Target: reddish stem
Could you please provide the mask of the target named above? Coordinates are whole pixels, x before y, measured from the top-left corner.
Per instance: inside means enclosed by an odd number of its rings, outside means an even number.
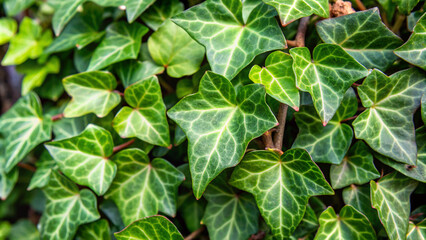
[[[184,240],[191,240],[195,239],[198,235],[204,231],[205,227],[206,226],[201,226],[200,228],[193,232],[191,234],[184,238]]]
[[[343,122],[344,122],[352,120],[358,117],[358,115],[353,116],[342,120],[340,121]]]
[[[133,139],[129,140],[129,141],[122,144],[114,147],[113,149],[113,153],[115,153],[125,148],[126,148],[135,142],[135,139]]]
[[[30,164],[20,162],[19,164],[18,162],[18,166],[24,169],[28,170],[32,172],[35,172],[36,170],[37,169],[33,166],[29,165]]]
[[[64,118],[64,113],[60,113],[58,114],[57,114],[51,117],[52,122],[53,121],[56,121],[61,119]]]
[[[114,90],[113,92],[118,94],[123,97],[124,97],[124,93],[117,90]]]

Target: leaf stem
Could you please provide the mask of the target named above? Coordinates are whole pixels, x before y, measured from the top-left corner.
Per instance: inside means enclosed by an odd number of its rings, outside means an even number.
[[[174,88],[164,80],[160,78],[158,78],[159,80],[160,85],[165,89],[168,94],[170,94],[174,92]]]
[[[296,42],[296,46],[299,47],[304,47],[305,45],[305,37],[309,21],[309,17],[302,17],[299,23],[298,30],[295,40]]]
[[[262,136],[263,141],[265,146],[265,149],[274,148],[274,144],[272,138],[271,130],[269,130],[265,132]]]
[[[36,170],[37,169],[33,166],[26,163],[23,163],[21,162],[17,164],[18,166],[24,169],[28,170],[32,172],[35,172]]]
[[[282,149],[284,132],[285,128],[286,120],[287,115],[288,105],[281,103],[279,108],[278,117],[279,124],[277,128],[277,131],[274,136],[274,144],[275,148],[280,150]]]
[[[185,236],[184,240],[192,240],[194,239],[201,233],[205,230],[205,226],[201,226],[200,228],[190,234],[186,237]]]
[[[294,40],[288,40],[286,41],[288,46],[292,47],[296,47],[296,41]]]
[[[64,113],[60,113],[58,114],[57,114],[51,117],[52,122],[53,121],[56,121],[61,119],[64,118]]]
[[[357,6],[360,11],[362,11],[366,10],[366,8],[364,4],[363,4],[361,0],[355,0]]]
[[[124,93],[117,90],[114,90],[113,92],[118,94],[123,97],[124,97]]]
[[[358,117],[358,115],[356,115],[342,120],[339,122],[344,122],[352,120]]]
[[[115,153],[129,146],[135,142],[135,139],[132,139],[120,145],[114,147],[113,149],[113,153]]]
[[[406,16],[401,14],[397,14],[395,22],[393,26],[392,27],[392,32],[395,32],[393,33],[398,34],[400,29],[403,24],[404,20],[405,20]]]

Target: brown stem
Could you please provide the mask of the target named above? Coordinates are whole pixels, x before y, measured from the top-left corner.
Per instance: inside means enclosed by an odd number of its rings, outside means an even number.
[[[288,40],[286,41],[288,46],[292,47],[296,47],[296,41],[294,40]]]
[[[254,234],[250,235],[252,236],[247,240],[261,240],[265,238],[266,234],[264,231],[259,231],[258,233]]]
[[[161,86],[165,89],[168,94],[172,93],[174,92],[174,88],[170,85],[164,80],[160,78],[159,77],[159,82]]]
[[[342,120],[339,122],[344,122],[352,120],[358,117],[358,115],[356,115]]]
[[[35,172],[36,170],[37,169],[33,166],[26,163],[24,163],[20,162],[19,164],[18,162],[18,166],[24,169],[28,170],[32,172]]]
[[[190,234],[186,237],[185,236],[184,240],[192,240],[194,239],[201,233],[205,230],[205,226],[201,226],[200,228]]]
[[[363,4],[361,0],[355,0],[357,6],[360,11],[362,11],[366,10],[366,8],[364,4]]]
[[[278,117],[279,124],[277,128],[277,131],[274,136],[274,144],[275,148],[280,150],[282,149],[284,132],[285,128],[286,120],[287,115],[288,105],[281,103],[279,108]]]
[[[397,14],[395,22],[393,26],[392,27],[392,31],[396,34],[398,34],[401,27],[406,17],[406,16],[401,14]]]
[[[113,92],[118,94],[123,97],[124,97],[124,93],[117,90],[114,90]]]
[[[273,143],[271,131],[269,130],[270,131],[266,131],[262,136],[263,141],[265,146],[265,149],[274,148],[274,143]]]
[[[409,217],[409,220],[412,221],[416,220],[416,219],[424,214],[425,213],[420,212],[420,213],[415,214]]]
[[[298,30],[295,41],[296,41],[296,46],[299,47],[304,47],[305,45],[305,37],[309,21],[309,17],[302,17],[299,23]]]
[[[64,117],[64,113],[60,113],[58,114],[57,114],[51,117],[52,122],[53,121],[56,121],[62,119]]]
[[[129,141],[122,144],[114,147],[113,149],[113,153],[115,153],[129,146],[135,142],[135,139],[133,139],[129,140]]]

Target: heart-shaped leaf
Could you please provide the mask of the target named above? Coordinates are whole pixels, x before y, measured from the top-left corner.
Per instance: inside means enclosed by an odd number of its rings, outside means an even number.
[[[149,9],[142,14],[141,18],[144,23],[153,30],[155,31],[167,20],[184,10],[184,5],[178,0],[157,0]]]
[[[86,115],[81,117],[75,118],[63,118],[59,120],[57,120],[53,122],[53,131],[55,138],[55,140],[61,140],[66,138],[70,138],[76,136],[82,132],[83,132],[87,125],[92,122],[96,120],[94,115]]]
[[[100,219],[100,220],[86,224],[80,226],[77,233],[76,240],[96,239],[103,240],[109,240],[111,239],[110,232],[110,228],[108,224],[108,221],[104,219]]]
[[[150,77],[150,76],[162,73],[164,71],[164,67],[156,64],[152,61],[147,60],[143,61],[133,60],[127,60],[129,61],[118,62],[114,67],[115,71],[125,88],[129,87],[130,85],[135,83],[143,79]]]
[[[0,21],[0,45],[2,45],[10,41],[16,33],[17,29],[17,25],[16,21],[12,18],[1,18]]]
[[[373,208],[370,198],[370,185],[357,186],[353,184],[349,187],[344,189],[342,193],[343,199],[345,204],[353,206],[355,209],[364,214],[375,228],[381,225],[378,216],[377,210]]]
[[[134,222],[130,225],[120,232],[113,234],[119,240],[125,240],[134,239],[143,240],[160,239],[164,239],[183,240],[182,236],[176,227],[166,218],[162,216],[152,216]]]

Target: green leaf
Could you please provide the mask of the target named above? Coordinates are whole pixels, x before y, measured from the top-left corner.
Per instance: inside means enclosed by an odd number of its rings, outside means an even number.
[[[307,105],[302,106],[300,112],[294,113],[299,132],[294,142],[292,147],[306,149],[310,154],[313,160],[317,162],[340,164],[351,144],[353,136],[353,132],[350,126],[344,123],[341,123],[341,121],[352,116],[356,113],[358,104],[354,90],[350,87],[346,92],[340,106],[335,115],[325,127],[323,125],[314,107]]]
[[[108,189],[116,173],[116,164],[108,159],[112,154],[114,145],[111,134],[106,130],[95,125],[89,124],[83,132],[77,136],[62,140],[46,143],[45,146],[57,164],[59,168],[65,175],[78,184],[90,187],[99,196],[104,194]]]
[[[204,195],[208,202],[203,218],[203,222],[207,227],[210,239],[215,240],[247,240],[251,235],[256,233],[258,229],[258,224],[259,212],[257,208],[256,203],[251,195],[247,193],[240,193],[227,184],[225,176],[222,174],[215,179],[208,187]]]
[[[141,18],[144,23],[153,30],[155,31],[167,20],[178,13],[182,12],[184,9],[184,5],[178,0],[157,0],[149,9],[142,14]]]
[[[265,67],[261,68],[260,66],[256,65],[251,68],[249,75],[250,78],[253,82],[263,84],[265,87],[267,93],[278,101],[286,104],[298,111],[300,104],[300,99],[299,92],[295,84],[295,76],[292,67],[293,60],[290,55],[280,51],[277,51],[270,54],[266,60]]]
[[[364,11],[362,11],[340,17],[328,19],[319,22],[316,26],[319,35],[324,42],[339,45],[356,60],[369,69],[377,68],[383,71],[387,69],[398,58],[394,55],[393,50],[402,44],[402,40],[385,26],[381,19],[378,8],[374,8]]]
[[[419,19],[421,18],[425,11],[423,10],[419,10],[411,13],[410,14],[407,18],[407,29],[411,32],[413,32],[415,26]]]
[[[52,26],[56,36],[58,36],[70,20],[74,17],[77,12],[78,8],[82,5],[81,4],[88,0],[61,0],[63,1],[54,0],[54,9],[55,9],[52,20]]]
[[[423,122],[424,123],[426,124],[426,95],[425,93],[422,97],[421,102],[421,114]]]
[[[39,240],[40,236],[38,231],[36,227],[30,220],[26,219],[22,219],[18,221],[12,226],[12,228],[9,237],[10,240]]]
[[[0,170],[0,196],[1,200],[5,200],[9,195],[13,189],[15,185],[18,180],[18,169],[17,167],[13,168],[9,173],[5,172],[3,167],[1,167]],[[0,165],[2,162],[3,161],[0,161]]]
[[[373,208],[370,198],[370,185],[358,186],[352,184],[351,186],[344,189],[342,193],[343,199],[345,204],[353,206],[357,210],[362,213],[367,217],[374,227],[376,227],[381,224],[379,220],[377,210]]]
[[[157,64],[166,67],[168,75],[175,78],[179,78],[186,75],[192,75],[199,69],[202,61],[203,61],[205,52],[204,47],[200,45],[188,35],[185,31],[170,20],[166,20],[164,24],[155,32],[152,34],[148,40],[148,49],[153,59]]]
[[[11,16],[9,17],[15,16],[29,7],[33,4],[34,4],[35,0],[4,0],[4,8],[7,14],[7,16]]]
[[[3,66],[12,65],[16,65],[20,64],[24,62],[28,59],[34,59],[40,56],[43,52],[43,48],[49,45],[52,39],[50,29],[43,32],[41,26],[34,20],[28,17],[24,17],[20,25],[19,32],[16,36],[11,39],[10,43],[9,48],[1,63]]]
[[[313,233],[317,230],[319,225],[317,217],[315,212],[308,204],[303,218],[299,225],[297,227],[292,236],[293,237],[298,238],[302,238],[307,236],[308,234]]]
[[[65,108],[64,113],[65,117],[77,117],[85,115],[89,113],[94,113],[99,117],[104,117],[120,103],[121,99],[120,95],[112,91],[117,87],[117,82],[112,74],[108,72],[92,71],[94,72],[86,72],[70,76],[63,79],[63,84],[66,91],[72,98],[72,99]]]
[[[0,117],[0,134],[5,136],[5,158],[4,171],[8,172],[32,150],[38,145],[43,142],[51,139],[51,135],[52,123],[50,118],[44,118],[42,114],[42,109],[40,100],[36,94],[32,92],[22,97],[4,114]]]
[[[407,234],[407,240],[415,240],[426,239],[426,220],[423,220],[423,221],[417,224],[415,224],[411,222],[410,221],[409,226]]]
[[[78,240],[96,239],[105,240],[109,240],[111,239],[110,234],[110,229],[108,223],[108,221],[104,219],[101,219],[91,223],[85,224],[79,227],[76,238]]]
[[[201,223],[205,210],[207,202],[204,198],[197,200],[191,191],[183,195],[182,194],[178,196],[178,206],[177,208],[179,213],[182,217],[184,221],[185,225],[188,229],[191,232],[195,231],[201,227]]]
[[[378,210],[379,217],[387,233],[390,240],[399,240],[405,239],[408,226],[408,220],[410,212],[410,196],[418,184],[418,182],[412,180],[396,172],[387,175],[378,181],[377,183],[373,181],[370,182],[371,188],[371,194],[372,206]]]
[[[418,21],[415,27],[414,26],[414,31],[407,42],[402,46],[395,50],[395,54],[397,55],[406,61],[423,69],[426,70],[426,48],[424,44],[426,40],[426,12]]]
[[[87,223],[97,220],[100,216],[97,210],[97,201],[95,196],[89,189],[83,189],[79,191],[76,185],[65,177],[54,171],[49,181],[49,183],[44,190],[47,200],[46,206],[40,221],[40,233],[42,239],[72,239],[77,230],[78,226]]]
[[[130,85],[148,77],[162,73],[164,70],[164,66],[159,66],[152,61],[147,60],[143,61],[133,60],[127,60],[129,61],[118,62],[114,67],[115,71],[125,88],[129,87]]]
[[[226,78],[208,71],[201,80],[198,93],[187,96],[168,111],[168,116],[173,120],[184,130],[189,142],[188,151],[189,161],[193,183],[194,196],[199,199],[209,183],[225,169],[236,165],[242,157],[250,141],[276,125],[276,120],[265,101],[265,90],[261,85],[253,84],[242,87],[237,94],[231,84]]]
[[[398,7],[398,11],[403,14],[405,15],[409,15],[410,14],[412,9],[416,6],[419,1],[420,0],[393,0],[393,1]]]
[[[208,0],[183,12],[172,18],[173,21],[187,31],[191,36],[206,48],[208,62],[209,62],[213,72],[223,75],[229,80],[233,79],[239,72],[253,60],[255,56],[268,51],[285,48],[285,39],[274,17],[276,13],[273,8],[265,4],[258,2],[256,7],[250,11],[243,14],[243,10],[250,1],[245,1],[244,4],[239,0],[218,1],[214,0]]]
[[[109,25],[106,30],[106,35],[93,54],[88,69],[89,71],[98,70],[102,69],[114,63],[122,61],[128,59],[136,59],[138,55],[140,49],[142,37],[148,32],[148,28],[136,22],[130,25],[122,21],[118,22],[115,22]]]
[[[175,216],[176,210],[177,188],[184,179],[184,175],[166,160],[160,158],[156,158],[150,161],[146,153],[138,149],[126,149],[115,155],[112,160],[117,164],[117,174],[110,188],[105,197],[110,198],[115,202],[119,209],[123,222],[127,225],[134,221],[143,217],[151,216],[156,214],[160,211],[171,216]],[[142,186],[136,188],[134,186]]]
[[[153,76],[142,80],[128,87],[124,92],[125,100],[131,107],[124,106],[117,114],[112,123],[115,130],[122,138],[136,137],[146,142],[156,145],[167,147],[170,145],[170,137],[166,114],[166,108],[162,99],[161,90],[157,77]]]
[[[293,67],[296,77],[296,85],[300,90],[308,92],[311,94],[315,108],[322,121],[324,127],[334,115],[340,104],[348,88],[357,80],[366,76],[369,72],[348,54],[339,46],[330,44],[318,44],[313,51],[313,61],[311,61],[311,56],[307,47],[290,49],[290,53],[293,58]]]
[[[414,133],[413,114],[420,104],[420,100],[426,86],[426,79],[425,74],[413,68],[398,72],[388,77],[378,70],[374,70],[364,81],[358,90],[363,106],[367,108],[364,112],[359,115],[353,123],[356,138],[365,140],[371,148],[380,153],[397,161],[414,165],[416,164],[416,146]]]
[[[249,192],[253,194],[262,215],[272,232],[277,239],[283,239],[289,237],[303,218],[309,198],[316,195],[331,195],[335,193],[326,181],[322,173],[316,164],[312,160],[306,150],[294,148],[285,152],[282,156],[270,151],[259,151],[249,152],[235,169],[230,180],[230,184],[242,190]]]
[[[53,132],[55,136],[55,140],[61,140],[66,138],[70,138],[76,136],[82,132],[83,132],[87,125],[95,120],[95,119],[94,115],[86,115],[81,117],[75,118],[63,118],[59,120],[53,122]]]
[[[315,14],[324,18],[329,18],[329,6],[328,1],[324,0],[290,0],[292,1],[284,0],[263,0],[263,2],[272,6],[278,11],[282,25],[285,26],[296,20],[300,18],[309,16]]]
[[[346,204],[341,210],[338,216],[336,214],[333,207],[328,207],[321,215],[319,220],[320,224],[320,227],[315,237],[315,240],[329,239],[344,240],[348,239],[369,240],[377,239],[375,232],[367,218],[361,213],[351,206]]]
[[[126,0],[125,4],[126,8],[126,11],[128,22],[131,23],[137,19],[147,8],[155,2],[155,0]]]
[[[1,221],[0,224],[0,239],[2,240],[6,239],[6,238],[9,234],[11,230],[11,226],[9,222],[7,221]]]
[[[41,188],[45,187],[48,183],[50,179],[51,173],[56,170],[58,168],[53,158],[52,158],[47,150],[44,150],[36,163],[36,170],[32,177],[29,185],[27,189],[29,191],[30,191],[36,188]]]
[[[330,178],[332,186],[335,189],[343,188],[351,184],[357,184],[361,185],[381,176],[375,167],[373,161],[373,156],[370,152],[368,147],[361,141],[357,141],[350,149],[348,153],[344,158],[341,164],[337,165],[332,165],[330,171]]]
[[[152,216],[134,222],[130,225],[120,232],[114,234],[117,240],[123,240],[136,239],[141,240],[160,239],[164,239],[183,240],[182,236],[176,227],[166,218],[162,216]]]
[[[2,45],[8,42],[15,36],[17,29],[17,25],[16,21],[12,18],[1,18],[0,21],[0,45]]]

